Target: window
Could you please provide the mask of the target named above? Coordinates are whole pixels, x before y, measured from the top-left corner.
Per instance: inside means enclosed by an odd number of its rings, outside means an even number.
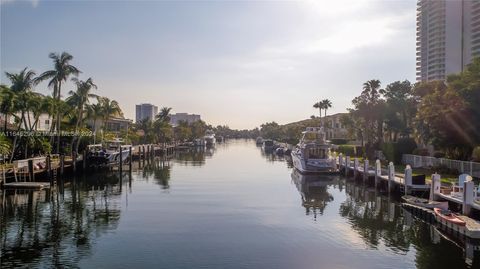
[[[45,125],[49,125],[50,123],[51,122],[47,119],[46,121],[45,119]]]

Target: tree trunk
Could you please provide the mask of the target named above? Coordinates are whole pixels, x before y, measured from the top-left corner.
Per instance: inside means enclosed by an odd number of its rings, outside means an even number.
[[[57,96],[57,102],[58,100],[57,108],[57,118],[56,120],[57,124],[56,129],[57,127],[57,138],[56,153],[59,154],[60,148],[60,136],[61,138],[60,131],[60,112],[59,105],[61,97],[61,81],[58,81]]]

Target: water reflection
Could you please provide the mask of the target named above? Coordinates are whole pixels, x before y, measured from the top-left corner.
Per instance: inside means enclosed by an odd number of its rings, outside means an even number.
[[[302,205],[305,209],[306,215],[309,215],[313,213],[313,216],[316,221],[318,215],[322,215],[328,203],[334,200],[334,198],[328,191],[327,187],[334,184],[334,183],[338,184],[335,177],[323,177],[316,175],[305,175],[298,172],[297,170],[293,169],[291,176],[294,183],[301,196],[302,201]]]
[[[20,265],[29,267],[34,265],[40,267],[73,267],[83,257],[90,254],[92,243],[96,239],[109,231],[117,228],[121,214],[119,198],[121,190],[118,177],[104,175],[99,177],[95,176],[81,180],[75,179],[70,183],[66,183],[67,188],[57,188],[53,190],[34,191],[30,190],[6,190],[2,192],[1,201],[2,207],[0,236],[2,243],[1,250],[2,254],[1,267],[11,267]]]
[[[173,158],[157,158],[135,163],[133,173],[126,172],[120,176],[118,172],[98,173],[78,177],[58,184],[52,191],[4,191],[0,193],[1,215],[0,222],[1,268],[18,266],[47,268],[56,267],[113,267],[137,268],[154,267],[187,268],[314,268],[318,267],[395,268],[415,267],[422,268],[479,268],[479,242],[459,237],[415,216],[400,206],[396,197],[389,197],[338,176],[309,176],[288,169],[288,159],[270,155],[261,155],[251,141],[230,141],[208,153],[201,149],[175,153]],[[327,259],[339,253],[352,259]]]
[[[419,219],[406,210],[393,198],[381,195],[374,191],[352,183],[347,183],[346,187],[347,197],[340,207],[340,215],[347,219],[352,227],[370,248],[377,249],[389,249],[397,253],[405,255],[412,250],[416,251],[415,258],[417,268],[462,268],[466,267],[477,268],[480,264],[478,251],[473,250],[480,248],[480,242],[464,239],[463,245],[450,243],[460,239],[458,235],[447,234],[443,233],[434,225]]]

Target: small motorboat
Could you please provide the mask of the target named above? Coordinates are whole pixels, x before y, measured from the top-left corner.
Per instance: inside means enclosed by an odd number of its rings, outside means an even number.
[[[445,210],[440,208],[434,208],[435,215],[436,215],[438,221],[438,217],[439,218],[451,223],[461,226],[465,226],[466,224],[466,222],[459,218],[458,219],[458,215],[454,213],[449,210]]]
[[[439,208],[443,210],[448,210],[448,201],[441,201],[443,202],[437,201],[430,201],[427,199],[420,198],[415,196],[405,195],[406,196],[402,196],[402,200],[407,203],[410,204],[421,207],[430,209]]]

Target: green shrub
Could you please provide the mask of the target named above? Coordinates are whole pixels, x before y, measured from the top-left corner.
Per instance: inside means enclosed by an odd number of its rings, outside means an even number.
[[[435,151],[433,155],[433,157],[438,158],[443,158],[445,157],[445,153],[440,151]]]
[[[388,161],[395,161],[395,148],[394,143],[384,143],[382,146],[382,151],[385,157]]]
[[[480,146],[478,146],[474,148],[472,154],[472,160],[476,162],[480,162]]]
[[[364,152],[362,147],[361,146],[349,145],[338,145],[337,153],[341,153],[345,156],[355,157],[359,157],[363,156]]]
[[[346,139],[331,139],[330,141],[332,144],[339,145],[347,144],[348,142],[348,140]]]
[[[384,143],[382,146],[382,151],[386,158],[386,159],[395,163],[400,163],[402,159],[403,154],[412,154],[415,150],[416,146],[417,146],[415,141],[411,138],[400,138],[397,142],[391,143]]]
[[[429,156],[429,152],[428,149],[424,148],[418,148],[414,150],[413,153],[414,155],[425,156]]]

